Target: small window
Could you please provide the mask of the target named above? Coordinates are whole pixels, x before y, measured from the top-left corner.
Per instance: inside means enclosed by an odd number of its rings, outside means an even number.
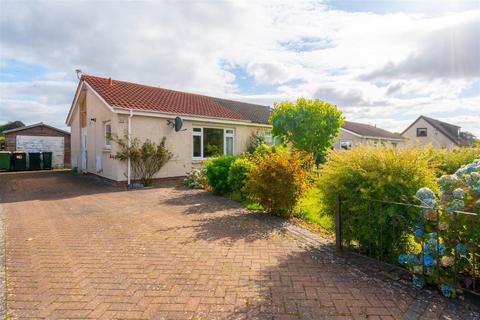
[[[417,128],[417,137],[426,137],[427,135],[427,128]]]
[[[350,140],[341,140],[340,143],[340,148],[344,150],[348,150],[352,148],[352,141]]]
[[[110,149],[111,147],[111,136],[112,132],[111,127],[111,123],[109,120],[107,123],[106,121],[104,125],[105,133],[105,147],[106,149]]]

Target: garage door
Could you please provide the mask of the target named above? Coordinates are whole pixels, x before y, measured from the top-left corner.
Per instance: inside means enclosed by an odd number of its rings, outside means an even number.
[[[64,137],[44,136],[35,136],[17,135],[16,140],[16,148],[18,151],[33,152],[52,151],[52,167],[57,168],[64,168]]]

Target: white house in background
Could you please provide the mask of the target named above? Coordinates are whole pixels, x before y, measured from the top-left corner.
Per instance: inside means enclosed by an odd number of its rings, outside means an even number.
[[[467,146],[468,142],[461,137],[460,126],[454,125],[421,115],[409,126],[402,132],[402,136],[407,139],[409,145],[423,145],[430,144],[436,148],[449,148]]]
[[[357,145],[379,145],[396,147],[405,145],[405,139],[400,134],[391,132],[371,125],[349,121],[345,121],[340,129],[340,133],[333,146],[334,149],[339,150],[343,149],[347,150]]]

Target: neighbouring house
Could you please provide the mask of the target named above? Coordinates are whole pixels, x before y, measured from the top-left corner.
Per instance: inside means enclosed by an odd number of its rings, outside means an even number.
[[[71,165],[86,173],[91,173],[116,182],[124,182],[129,180],[127,164],[116,160],[117,145],[107,138],[111,135],[118,136],[130,135],[143,141],[147,139],[158,142],[165,136],[167,148],[175,155],[160,171],[155,178],[167,178],[184,176],[195,167],[200,166],[205,158],[218,154],[238,154],[246,150],[249,138],[252,133],[270,133],[271,126],[267,123],[270,112],[269,107],[160,88],[83,74],[80,79],[66,123],[71,129]],[[183,128],[178,132],[171,124],[177,116],[183,120]]]
[[[40,152],[47,151],[52,151],[52,167],[59,168],[70,167],[70,133],[43,123],[38,123],[32,125],[19,127],[12,129],[3,131],[5,138],[5,150],[10,151]]]
[[[430,144],[436,148],[449,148],[447,149],[458,147],[468,146],[469,143],[464,139],[463,140],[460,129],[462,127],[421,115],[402,132],[402,136],[406,138],[409,145],[423,145]]]
[[[360,144],[388,146],[396,147],[405,145],[405,139],[400,134],[391,132],[371,125],[349,121],[345,121],[340,129],[340,133],[332,147],[337,150],[347,150],[355,146]]]

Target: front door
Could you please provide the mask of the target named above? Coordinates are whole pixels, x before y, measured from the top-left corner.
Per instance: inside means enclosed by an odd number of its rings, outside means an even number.
[[[81,128],[81,168],[83,173],[87,173],[87,164],[88,166],[87,159],[88,159],[87,155],[87,127],[83,127],[85,128]]]

